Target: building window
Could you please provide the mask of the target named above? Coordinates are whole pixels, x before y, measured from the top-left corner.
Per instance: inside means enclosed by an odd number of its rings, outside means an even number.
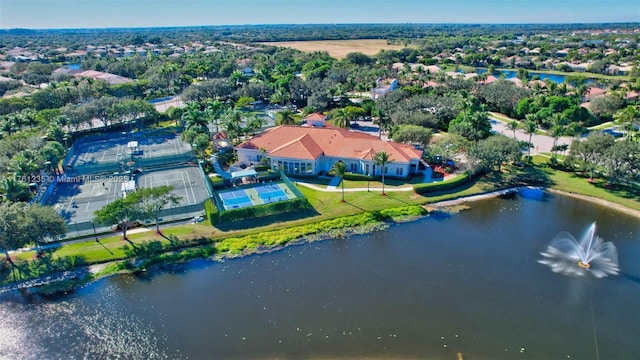
[[[401,167],[397,167],[396,170],[396,176],[403,176],[403,170],[405,170]]]
[[[350,166],[350,172],[355,173],[357,172],[357,164],[355,163],[351,163]]]
[[[370,176],[371,175],[370,172],[370,167],[368,163],[367,165],[366,163],[365,168],[366,175]]]
[[[383,172],[385,175],[388,174],[388,167],[386,166],[384,166]]]

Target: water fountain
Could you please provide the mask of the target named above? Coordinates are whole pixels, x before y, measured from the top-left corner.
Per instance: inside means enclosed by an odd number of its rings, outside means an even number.
[[[562,232],[555,236],[545,251],[540,254],[545,257],[538,262],[549,266],[552,271],[566,275],[576,275],[580,276],[590,273],[597,278],[601,278],[610,275],[617,275],[619,271],[616,247],[612,242],[604,242],[604,240],[595,234],[597,224],[593,222],[579,242],[569,232]]]

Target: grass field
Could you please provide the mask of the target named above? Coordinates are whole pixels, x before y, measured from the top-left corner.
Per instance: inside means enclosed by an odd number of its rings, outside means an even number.
[[[304,52],[325,51],[335,58],[340,59],[344,58],[348,53],[355,52],[360,52],[369,55],[376,55],[381,49],[390,50],[398,50],[405,47],[401,45],[388,45],[386,40],[382,39],[363,39],[361,40],[331,40],[309,41],[270,42],[261,44],[276,46],[293,48]]]

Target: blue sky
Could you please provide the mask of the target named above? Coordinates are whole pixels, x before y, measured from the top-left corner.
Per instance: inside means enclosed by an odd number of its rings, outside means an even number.
[[[0,0],[0,28],[79,28],[211,25],[256,24],[359,23],[514,23],[640,22],[640,1],[636,0],[323,0],[8,0]]]

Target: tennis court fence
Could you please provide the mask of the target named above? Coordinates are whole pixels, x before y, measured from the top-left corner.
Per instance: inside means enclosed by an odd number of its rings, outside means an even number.
[[[160,223],[172,222],[191,218],[204,215],[204,200],[203,202],[163,209],[159,212]],[[66,224],[66,238],[87,236],[94,235],[94,228],[96,233],[114,232],[113,228],[115,224],[109,226],[105,226],[101,224],[94,223],[91,221],[86,221],[82,222],[75,222]],[[144,224],[144,226],[151,228],[155,225],[155,219],[147,219],[140,221],[142,219],[130,219],[133,220],[137,220]]]

